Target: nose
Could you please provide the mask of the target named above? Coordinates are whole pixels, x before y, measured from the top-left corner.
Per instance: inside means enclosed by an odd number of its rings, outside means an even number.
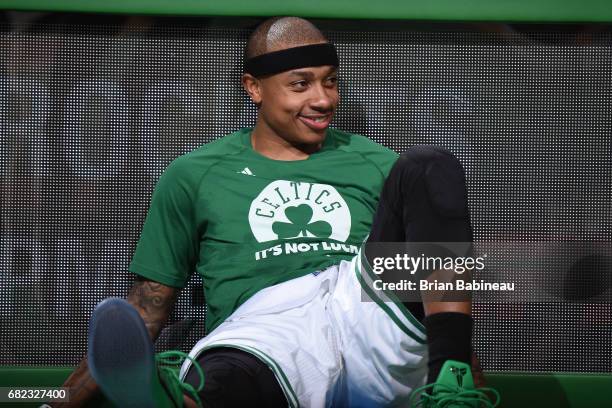
[[[332,110],[337,102],[338,98],[338,93],[336,88],[327,88],[321,84],[311,87],[312,95],[310,103],[311,107],[319,111],[328,111]]]

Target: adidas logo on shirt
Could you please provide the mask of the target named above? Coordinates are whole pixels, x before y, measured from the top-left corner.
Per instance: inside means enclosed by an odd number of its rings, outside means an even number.
[[[237,172],[237,173],[246,174],[244,175],[254,176],[254,175],[248,167],[246,167],[241,171]]]

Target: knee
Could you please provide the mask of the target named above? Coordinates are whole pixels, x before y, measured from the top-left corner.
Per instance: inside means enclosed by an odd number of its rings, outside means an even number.
[[[464,174],[463,167],[457,157],[448,150],[439,146],[427,145],[417,145],[410,148],[405,152],[401,154],[398,160],[398,164],[401,166],[414,166],[414,165],[422,167],[425,171],[431,167],[440,167],[448,169],[450,171]]]
[[[468,214],[466,182],[464,169],[459,160],[450,152],[442,147],[426,145],[417,145],[402,153],[394,167],[395,171],[413,178],[418,177],[422,179],[425,192],[420,193],[428,195],[430,203],[439,214],[446,217],[463,217]],[[404,181],[409,179],[403,176]]]

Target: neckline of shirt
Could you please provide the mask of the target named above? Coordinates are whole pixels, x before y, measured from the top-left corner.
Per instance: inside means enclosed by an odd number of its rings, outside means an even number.
[[[308,158],[301,160],[276,160],[263,155],[253,149],[251,142],[251,134],[254,128],[244,128],[239,131],[241,143],[247,152],[248,152],[253,156],[261,160],[284,165],[295,165],[301,163],[309,162],[315,160],[335,145],[333,133],[332,129],[328,129],[326,133],[326,137],[320,150],[312,154]]]

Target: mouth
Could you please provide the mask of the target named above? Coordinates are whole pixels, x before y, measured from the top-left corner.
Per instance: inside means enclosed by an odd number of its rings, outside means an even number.
[[[329,125],[332,118],[332,113],[325,115],[298,115],[299,120],[303,122],[306,126],[316,131],[320,131],[326,129]]]

